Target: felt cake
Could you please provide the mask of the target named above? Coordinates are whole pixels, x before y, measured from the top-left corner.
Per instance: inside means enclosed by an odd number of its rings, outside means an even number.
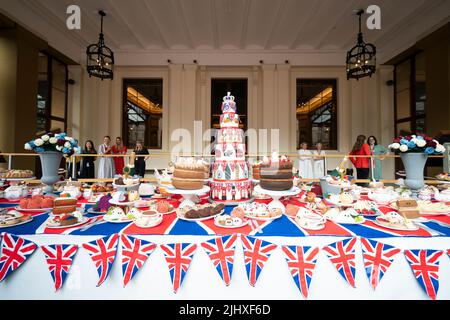
[[[277,153],[274,152],[271,158],[265,157],[260,165],[260,184],[261,188],[269,190],[278,191],[290,190],[293,186],[293,175],[292,171],[293,165],[292,161],[285,156],[279,157]]]

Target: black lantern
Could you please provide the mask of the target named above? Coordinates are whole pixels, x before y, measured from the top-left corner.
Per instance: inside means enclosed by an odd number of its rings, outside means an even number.
[[[113,73],[114,55],[111,49],[106,46],[104,42],[103,27],[103,18],[107,14],[101,10],[98,12],[101,17],[101,31],[99,35],[99,39],[97,44],[92,44],[88,46],[86,51],[87,57],[87,70],[89,77],[94,76],[102,79],[113,79]]]
[[[359,17],[359,32],[357,38],[357,44],[351,49],[347,52],[346,67],[347,75],[347,79],[353,78],[358,80],[363,77],[367,76],[371,77],[372,74],[375,73],[376,67],[376,49],[373,44],[365,43],[363,40],[363,36],[361,30],[361,17],[365,10],[360,10],[356,13]]]

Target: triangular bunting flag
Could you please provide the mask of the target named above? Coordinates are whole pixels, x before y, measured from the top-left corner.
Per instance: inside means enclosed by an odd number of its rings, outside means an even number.
[[[36,244],[31,241],[25,239],[21,237],[8,233],[4,233],[3,240],[3,244],[0,255],[0,282],[4,280],[7,276],[22,265],[27,259],[37,248]]]
[[[439,270],[439,259],[443,253],[443,251],[437,250],[404,250],[405,256],[416,278],[421,286],[425,291],[430,298],[435,299],[437,295],[439,287],[439,278],[438,274]]]
[[[235,244],[238,235],[234,234],[233,235],[225,236],[217,238],[212,239],[201,244],[204,249],[213,263],[220,276],[227,286],[230,284],[234,262]]]
[[[263,268],[265,263],[269,258],[273,250],[275,250],[277,246],[269,242],[263,240],[248,236],[242,236],[242,241],[244,253],[245,263],[247,274],[249,281],[250,285],[255,286],[256,283]]]
[[[307,298],[311,281],[316,263],[318,254],[320,250],[316,247],[300,246],[282,246],[282,251],[284,252],[286,260],[292,276],[297,286],[304,297]]]
[[[48,266],[50,272],[55,286],[56,291],[61,288],[68,274],[74,258],[78,249],[78,246],[73,244],[72,245],[62,244],[57,245],[51,245],[41,246],[41,248],[44,252]]]
[[[351,286],[355,287],[355,248],[356,238],[349,238],[331,244],[323,248],[328,257],[338,271],[342,276]]]
[[[152,252],[156,249],[156,244],[144,240],[121,234],[122,250],[122,266],[123,282],[124,288],[143,265]]]
[[[116,234],[112,234],[114,235],[104,237],[84,244],[81,246],[87,251],[97,270],[99,276],[99,280],[96,286],[99,286],[105,281],[108,276],[116,256],[119,236]]]
[[[390,245],[385,244],[377,241],[364,238],[361,239],[362,250],[365,268],[370,283],[373,289],[375,289],[381,280],[387,270],[391,265],[396,255],[401,252],[401,250]]]
[[[174,244],[166,244],[160,246],[163,251],[166,261],[168,264],[169,270],[174,292],[176,293],[181,286],[184,278],[187,272],[191,262],[194,254],[197,248],[197,244],[183,243],[176,243]]]

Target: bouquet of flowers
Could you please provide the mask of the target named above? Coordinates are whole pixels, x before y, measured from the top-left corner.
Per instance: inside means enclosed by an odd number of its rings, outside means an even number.
[[[38,138],[25,143],[24,148],[27,150],[32,150],[37,153],[41,153],[51,151],[61,152],[64,156],[68,157],[75,153],[79,153],[80,149],[77,142],[74,138],[67,136],[66,133],[47,133]]]
[[[420,134],[416,135],[401,136],[393,140],[393,143],[388,146],[389,149],[397,153],[399,152],[406,153],[410,152],[413,153],[421,153],[423,152],[429,155],[436,154],[441,154],[445,151],[445,147],[436,140],[424,134]]]

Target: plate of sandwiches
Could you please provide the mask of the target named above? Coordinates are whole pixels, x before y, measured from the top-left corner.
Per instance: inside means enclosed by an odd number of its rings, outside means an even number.
[[[248,220],[244,218],[244,219],[238,217],[234,217],[224,214],[226,215],[221,215],[215,216],[214,220],[214,224],[219,227],[231,229],[238,228],[242,227],[248,224]]]
[[[405,200],[398,200],[390,204],[391,208],[402,212],[406,212],[410,211],[413,212],[417,212],[423,215],[450,215],[450,206],[443,202],[434,202],[427,200],[425,200],[403,199]]]
[[[361,224],[365,222],[365,218],[352,208],[349,208],[345,210],[340,210],[336,208],[330,208],[324,215],[325,218],[333,222],[340,224]]]
[[[252,219],[265,221],[269,221],[274,220],[279,218],[283,215],[281,209],[277,208],[271,208],[268,204],[262,203],[252,202],[254,203],[242,203],[237,206],[244,211],[245,217]]]
[[[207,203],[207,204],[188,206],[181,208],[176,208],[177,217],[182,220],[189,221],[193,221],[197,222],[212,219],[219,215],[223,213],[225,205],[221,203],[217,204],[213,204]]]
[[[405,218],[396,212],[392,211],[377,217],[373,222],[374,224],[390,229],[404,231],[414,231],[420,228],[410,220]]]
[[[60,215],[54,216],[50,216],[45,223],[46,227],[51,228],[58,228],[73,227],[84,224],[88,221],[88,218],[84,217],[80,211],[75,211],[71,213],[65,213]]]
[[[134,208],[130,209],[129,213],[127,214],[122,208],[118,207],[110,207],[106,214],[103,216],[103,220],[104,220],[111,223],[125,223],[132,222],[135,218],[132,211]]]
[[[19,212],[16,210],[4,210],[0,211],[0,228],[4,228],[16,226],[24,224],[32,221],[32,216],[28,214],[23,214]]]
[[[374,201],[366,200],[357,200],[357,202],[353,205],[353,209],[358,213],[363,216],[368,216],[368,217],[381,215],[382,213],[378,208],[378,207]]]

